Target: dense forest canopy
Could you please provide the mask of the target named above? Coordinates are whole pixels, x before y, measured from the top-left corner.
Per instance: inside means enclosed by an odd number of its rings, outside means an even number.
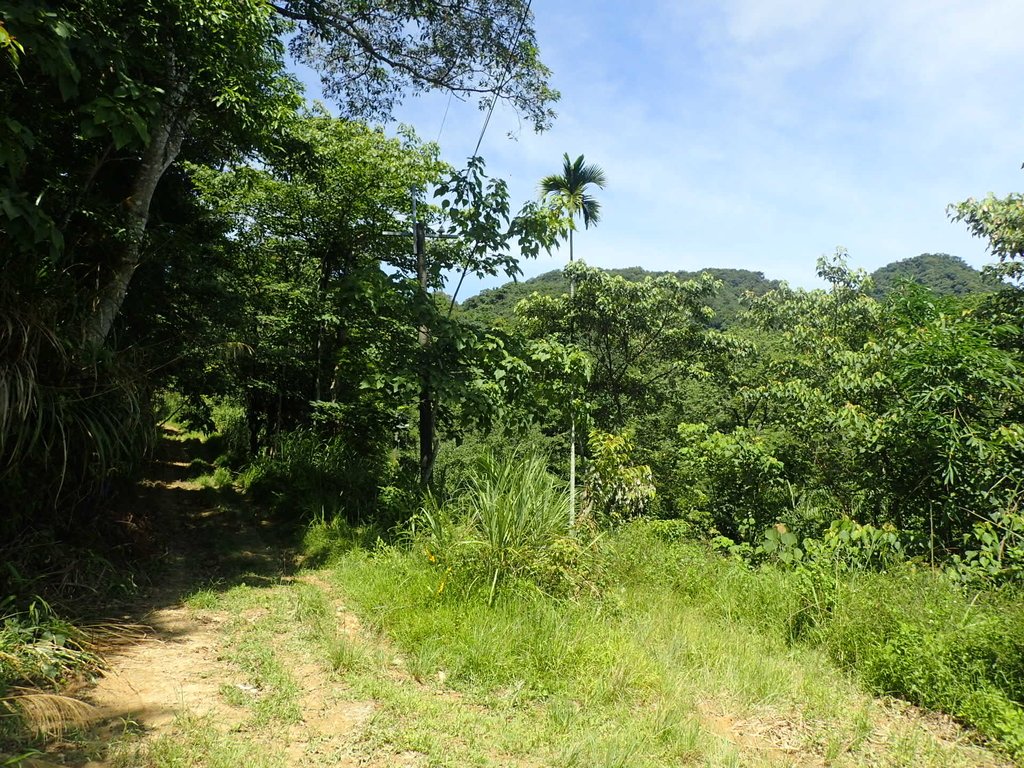
[[[551,125],[556,94],[538,48],[529,1],[481,0],[466,3],[323,0],[143,0],[127,10],[111,0],[0,0],[0,552],[10,567],[0,575],[0,605],[22,603],[42,587],[56,552],[131,553],[148,531],[119,507],[165,420],[221,437],[220,468],[231,483],[292,525],[372,526],[375,534],[422,543],[430,563],[486,588],[488,607],[507,584],[559,599],[601,589],[588,570],[601,536],[639,518],[670,539],[686,539],[753,568],[793,569],[814,596],[793,621],[792,639],[829,619],[840,575],[928,571],[950,589],[1015,597],[1024,577],[1024,288],[1024,207],[1020,195],[955,203],[949,214],[987,242],[998,263],[982,274],[946,254],[923,254],[865,274],[841,251],[818,261],[822,289],[798,290],[757,272],[717,266],[697,273],[597,269],[574,257],[564,270],[518,282],[523,262],[600,223],[600,192],[616,181],[580,155],[540,182],[540,199],[517,203],[479,156],[456,169],[410,128],[391,135],[368,122],[387,118],[403,97],[428,89],[511,104],[539,130]],[[950,711],[1021,754],[1024,746],[1021,676],[995,674],[1001,663],[1021,672],[1024,653],[1006,631],[999,660],[976,667],[977,697],[934,702],[901,678],[891,689]],[[341,116],[309,103],[285,64],[287,51],[319,72]],[[523,547],[508,545],[514,526],[481,532],[485,515],[515,498]],[[459,303],[460,275],[512,281]]]
[[[997,288],[998,284],[970,266],[960,258],[946,254],[930,254],[926,253],[886,265],[874,271],[871,275],[876,296],[880,297],[897,287],[900,282],[909,280],[928,288],[939,295],[951,295],[962,296],[973,293],[991,292]]]

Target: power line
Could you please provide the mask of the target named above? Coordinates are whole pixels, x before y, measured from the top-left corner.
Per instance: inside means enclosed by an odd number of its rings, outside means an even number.
[[[500,82],[492,96],[488,111],[472,156],[477,157],[483,139],[489,124],[499,93],[511,79],[513,62],[510,58],[504,77]],[[522,17],[511,47],[514,49],[518,44],[531,10],[532,0],[528,0]],[[457,287],[451,298],[451,303],[449,309],[449,317],[454,308],[459,292],[468,273],[469,263],[463,264],[463,266]]]
[[[478,155],[481,144],[488,127],[499,93],[511,79],[511,72],[514,60],[510,59],[504,78],[500,83],[492,96],[486,117],[473,153],[474,157]],[[524,13],[521,19],[511,47],[513,50],[517,46],[530,13],[532,4],[532,0],[528,0]]]
[[[440,140],[446,121],[453,96],[453,92],[449,92],[446,107],[442,119],[441,123],[435,143],[440,144]]]
[[[496,93],[491,99],[487,114],[472,156],[474,157],[478,156],[479,150],[490,120],[497,98]]]

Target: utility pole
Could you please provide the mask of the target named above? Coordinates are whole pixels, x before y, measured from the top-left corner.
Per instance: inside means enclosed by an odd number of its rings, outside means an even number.
[[[576,423],[574,405],[574,387],[570,387],[570,415],[571,419],[570,430],[570,465],[569,494],[570,498],[569,521],[569,528],[571,532],[575,529],[576,517]],[[575,293],[575,277],[573,273],[570,278],[570,311],[574,310],[573,304]],[[573,251],[573,229],[569,228],[570,264],[574,262]],[[570,326],[570,342],[571,344],[574,329]]]
[[[424,316],[418,327],[418,342],[421,353],[419,400],[419,477],[421,486],[426,488],[430,483],[435,455],[434,439],[436,428],[434,402],[430,381],[427,351],[431,344],[431,329],[427,321],[427,314],[424,308]],[[412,199],[412,232],[383,232],[387,236],[412,236],[416,266],[417,283],[424,306],[430,299],[430,288],[426,249],[426,241],[428,237],[434,239],[459,239],[454,235],[428,233],[425,225],[418,220],[417,191],[414,187],[411,191]]]
[[[418,327],[418,341],[421,352],[422,363],[420,368],[419,409],[419,469],[420,483],[424,488],[430,483],[435,454],[434,438],[436,429],[434,401],[430,384],[429,367],[427,363],[427,351],[431,344],[431,329],[427,321],[425,312],[424,317]],[[426,241],[428,237],[436,239],[458,239],[455,235],[428,233],[425,225],[418,220],[418,211],[415,187],[411,190],[412,200],[412,232],[383,232],[387,236],[413,237],[414,252],[416,267],[417,283],[424,305],[430,300],[429,287],[429,274],[426,250]]]
[[[433,401],[426,358],[431,339],[430,329],[424,320],[419,327],[418,339],[423,361],[420,372],[419,413],[419,461],[420,485],[426,489],[431,479],[434,456],[434,436],[435,430]],[[416,202],[414,197],[413,204],[414,232],[414,243],[418,283],[423,301],[429,300],[429,288],[426,258],[426,227],[416,219]]]

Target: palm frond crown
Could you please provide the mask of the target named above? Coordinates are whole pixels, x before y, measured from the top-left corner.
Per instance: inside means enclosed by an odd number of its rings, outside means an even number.
[[[582,154],[572,161],[566,152],[563,156],[563,170],[561,174],[555,174],[544,177],[540,183],[540,190],[543,197],[554,197],[573,221],[578,215],[582,218],[585,229],[600,220],[600,203],[587,192],[588,187],[595,186],[603,189],[606,184],[606,178],[603,170],[595,164],[586,164]]]

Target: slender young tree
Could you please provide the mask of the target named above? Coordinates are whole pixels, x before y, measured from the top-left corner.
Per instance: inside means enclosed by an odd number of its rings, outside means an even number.
[[[603,189],[606,184],[606,178],[603,170],[595,164],[586,164],[582,154],[572,162],[567,153],[563,155],[563,173],[546,176],[540,181],[540,189],[543,197],[561,209],[568,219],[568,238],[571,263],[574,259],[573,242],[573,232],[576,227],[576,219],[581,218],[586,229],[600,221],[600,203],[588,193],[588,189],[594,186]]]
[[[585,228],[597,223],[600,217],[600,203],[587,192],[593,186],[603,189],[606,184],[605,172],[595,164],[586,164],[582,154],[572,162],[566,152],[563,156],[563,173],[546,176],[540,181],[540,190],[543,198],[558,208],[567,218],[570,263],[574,261],[573,235],[577,218],[581,218]],[[571,413],[570,436],[570,527],[575,526],[576,454],[575,414]],[[570,280],[570,300],[575,296],[575,281]]]

